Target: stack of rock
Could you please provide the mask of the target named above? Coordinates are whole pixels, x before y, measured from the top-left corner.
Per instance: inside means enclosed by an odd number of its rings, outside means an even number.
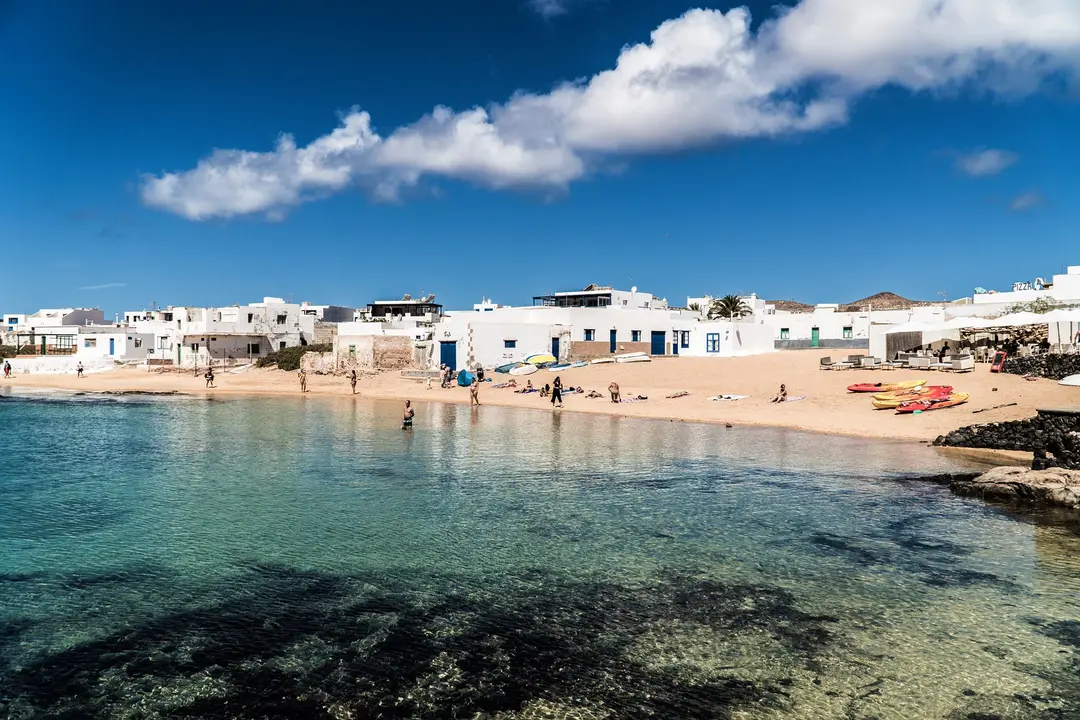
[[[1029,375],[1057,380],[1073,375],[1080,374],[1080,354],[1064,354],[1052,353],[1022,357],[1007,357],[1003,370],[1006,373],[1022,375]]]

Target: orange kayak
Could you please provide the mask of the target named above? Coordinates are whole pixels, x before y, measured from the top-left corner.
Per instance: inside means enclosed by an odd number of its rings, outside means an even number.
[[[903,403],[895,409],[898,414],[908,414],[920,411],[924,412],[932,410],[937,410],[956,406],[965,403],[969,397],[969,393],[955,393],[943,398],[927,398],[909,401]]]

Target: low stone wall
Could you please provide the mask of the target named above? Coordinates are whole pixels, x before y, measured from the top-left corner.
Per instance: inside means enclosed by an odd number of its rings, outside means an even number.
[[[1080,409],[1070,410],[1039,410],[1036,417],[1023,420],[963,427],[935,440],[934,445],[940,446],[1033,452],[1032,469],[1056,468],[1080,469]]]
[[[1060,354],[1054,353],[1020,357],[1007,357],[1003,370],[1006,374],[1030,375],[1057,380],[1073,375],[1080,374],[1080,354]]]
[[[821,339],[816,347],[813,348],[811,338],[800,339],[774,340],[774,350],[827,349],[869,350],[869,339]]]
[[[615,353],[610,353],[610,343],[607,339],[603,341],[574,341],[571,346],[570,355],[571,360],[589,360],[623,354],[639,352],[651,354],[651,342],[617,342],[617,349]]]

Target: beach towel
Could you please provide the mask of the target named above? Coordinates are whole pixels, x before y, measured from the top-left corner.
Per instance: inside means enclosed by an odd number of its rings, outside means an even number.
[[[745,395],[732,395],[726,394],[724,395],[713,396],[708,398],[711,401],[735,401],[748,398],[751,396]]]
[[[784,401],[788,403],[795,402],[805,400],[807,396],[790,396]]]

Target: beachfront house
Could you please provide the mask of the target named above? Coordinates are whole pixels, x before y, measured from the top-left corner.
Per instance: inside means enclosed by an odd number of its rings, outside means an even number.
[[[754,354],[772,351],[772,334],[756,319],[736,323],[744,329],[735,334],[733,325],[724,321],[705,323],[694,313],[669,307],[667,300],[636,290],[622,291],[604,286],[591,285],[581,291],[572,291],[536,296],[531,307],[503,307],[487,301],[470,312],[449,312],[435,327],[434,362],[456,369],[478,366],[493,367],[522,360],[532,354],[550,354],[562,361],[592,360],[626,353],[643,352],[655,357],[680,355],[710,357]]]
[[[401,300],[382,300],[371,302],[355,321],[339,323],[334,343],[334,361],[337,368],[395,369],[411,367],[428,368],[432,362],[432,338],[434,325],[443,317],[443,305],[434,302],[435,296],[431,293],[415,300],[406,294]]]
[[[205,366],[212,362],[224,364],[253,361],[271,352],[314,342],[316,315],[304,313],[302,305],[285,302],[282,298],[266,297],[262,302],[218,308],[176,306],[124,313],[124,319],[138,331],[153,334],[153,346],[148,358],[149,363],[185,367]]]

